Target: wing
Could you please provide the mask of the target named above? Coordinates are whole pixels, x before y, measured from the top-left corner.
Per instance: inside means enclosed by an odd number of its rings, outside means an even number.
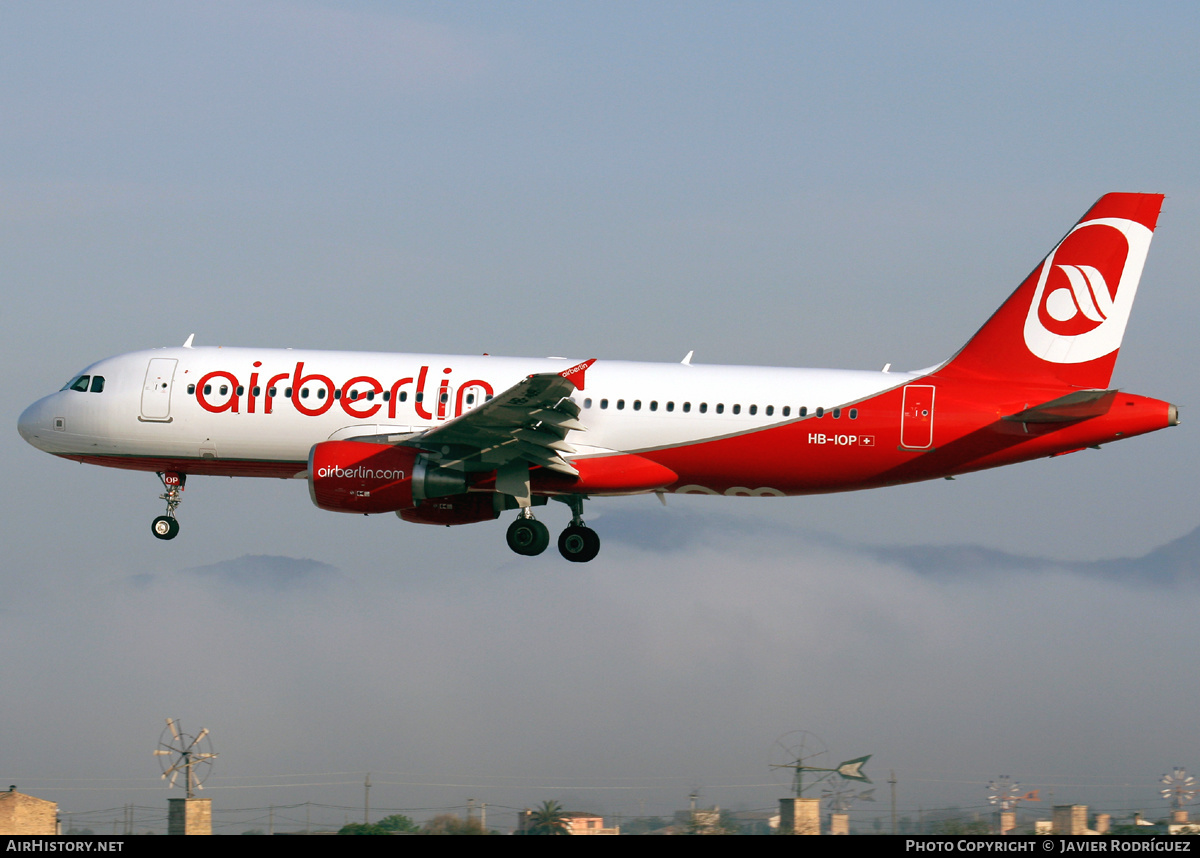
[[[569,431],[585,431],[585,427],[578,419],[580,407],[568,398],[575,390],[583,388],[585,370],[595,362],[594,357],[559,373],[543,373],[532,375],[468,412],[403,442],[424,449],[444,467],[467,466],[478,463],[490,470],[516,463],[527,463],[572,476],[579,474],[560,454],[576,452],[564,439]]]

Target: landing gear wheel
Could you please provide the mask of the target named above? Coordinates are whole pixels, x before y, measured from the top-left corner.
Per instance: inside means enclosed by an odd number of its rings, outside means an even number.
[[[176,537],[181,527],[175,517],[175,512],[182,501],[181,495],[186,481],[186,474],[168,471],[157,474],[165,490],[159,498],[166,502],[166,514],[155,518],[152,524],[152,532],[155,537],[162,540],[169,540]]]
[[[548,547],[550,539],[549,532],[545,525],[533,518],[518,517],[509,527],[506,536],[509,547],[516,553],[526,556],[535,556],[540,554]]]
[[[561,555],[570,562],[588,562],[596,557],[600,548],[600,539],[597,533],[590,528],[583,525],[571,525],[562,531],[558,540],[558,548]]]
[[[152,532],[155,537],[164,540],[169,540],[175,538],[179,532],[180,526],[178,522],[175,518],[167,516],[158,516],[152,523]]]

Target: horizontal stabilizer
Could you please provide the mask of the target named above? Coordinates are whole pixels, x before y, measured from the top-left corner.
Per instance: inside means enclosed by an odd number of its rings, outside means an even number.
[[[1108,412],[1117,393],[1117,390],[1085,390],[1068,394],[1003,418],[1004,420],[1025,423],[1060,423],[1073,422],[1103,415]]]

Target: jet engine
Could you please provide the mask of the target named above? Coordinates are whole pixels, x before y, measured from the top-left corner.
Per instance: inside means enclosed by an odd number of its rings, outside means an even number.
[[[308,469],[310,494],[315,505],[327,511],[366,514],[393,512],[413,509],[426,499],[466,493],[467,487],[463,473],[438,467],[428,462],[416,448],[349,440],[345,441],[326,441],[314,445],[310,452]]]

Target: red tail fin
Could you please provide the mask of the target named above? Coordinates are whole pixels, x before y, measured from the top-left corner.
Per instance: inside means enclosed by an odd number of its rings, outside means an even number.
[[[1109,382],[1164,196],[1159,194],[1114,193],[1102,196],[969,342],[937,374],[941,377],[963,375],[1090,389],[1106,388]]]

